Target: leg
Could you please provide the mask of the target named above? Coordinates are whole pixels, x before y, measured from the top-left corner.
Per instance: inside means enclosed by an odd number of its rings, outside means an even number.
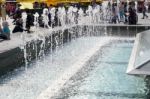
[[[145,12],[143,10],[143,18],[142,18],[143,20],[145,16]]]

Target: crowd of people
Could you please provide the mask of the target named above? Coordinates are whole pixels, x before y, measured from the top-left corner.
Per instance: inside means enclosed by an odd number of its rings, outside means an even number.
[[[122,22],[126,24],[137,24],[138,20],[138,17],[136,8],[136,3],[134,2],[128,4],[124,2],[116,3],[112,3],[108,2],[108,4],[97,4],[95,3],[85,8],[75,5],[71,5],[67,7],[66,7],[63,5],[57,7],[51,6],[43,8],[41,10],[36,11],[35,9],[33,10],[26,9],[22,10],[21,11],[20,6],[17,6],[15,10],[15,13],[10,16],[11,17],[15,20],[13,22],[15,26],[13,30],[12,29],[12,33],[27,31],[27,33],[31,33],[31,29],[30,31],[31,26],[37,26],[45,28],[52,28],[56,26],[61,26],[73,24],[79,24],[84,22],[82,21],[85,21],[89,23],[93,23],[96,24],[104,22],[104,21],[110,23],[114,24]],[[10,39],[10,31],[8,27],[8,22],[6,22],[6,14],[5,5],[2,5],[1,8],[1,14],[3,22],[2,24],[3,28],[0,25],[0,38],[5,39]],[[142,9],[143,17],[144,18],[148,18],[147,14],[146,13],[146,8],[143,4],[143,11]],[[88,20],[85,19],[88,18]],[[25,17],[26,19],[23,18]]]

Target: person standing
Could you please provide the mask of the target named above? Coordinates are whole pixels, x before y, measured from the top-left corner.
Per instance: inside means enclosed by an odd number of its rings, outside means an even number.
[[[125,24],[128,23],[128,16],[129,16],[127,3],[125,3],[124,6],[124,15],[125,19],[124,22]]]
[[[128,20],[130,25],[133,24],[131,25],[135,24],[133,25],[137,24],[138,20],[137,13],[136,15],[136,11],[132,6],[131,4],[129,7],[129,15]]]
[[[1,9],[2,20],[5,21],[6,19],[6,8],[5,4],[2,4]]]
[[[117,5],[113,3],[112,6],[112,23],[115,23],[116,25],[117,21],[117,19],[119,23],[118,15],[117,6]]]
[[[144,4],[142,8],[143,18],[142,19],[146,18],[144,17],[148,18],[148,15],[146,13],[146,6]]]
[[[119,21],[121,22],[125,22],[124,9],[124,2],[121,2],[119,6]]]
[[[32,24],[32,17],[31,13],[29,9],[26,9],[27,14],[26,25],[26,29],[27,33],[31,33],[30,29]]]

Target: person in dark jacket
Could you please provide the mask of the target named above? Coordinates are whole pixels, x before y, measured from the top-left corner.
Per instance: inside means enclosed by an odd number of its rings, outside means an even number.
[[[128,8],[126,2],[124,5],[124,10],[125,22],[123,23],[127,23],[128,21]]]
[[[148,18],[148,15],[146,13],[146,6],[144,4],[142,8],[143,18],[142,19],[146,18],[144,17]]]
[[[29,10],[26,11],[27,13],[26,26],[26,30],[29,34],[31,31],[30,30],[32,23],[33,18]]]
[[[19,32],[23,32],[23,20],[20,18],[19,17],[16,21],[16,24],[12,32],[13,33]]]
[[[137,24],[138,17],[137,16],[135,8],[134,10],[130,5],[129,10],[129,17],[128,18],[129,24]]]

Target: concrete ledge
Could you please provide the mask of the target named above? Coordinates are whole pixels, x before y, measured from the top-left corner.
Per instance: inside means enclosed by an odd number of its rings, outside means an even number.
[[[126,73],[127,72],[129,74],[139,74],[150,75],[150,58],[148,53],[150,53],[149,51],[150,49],[147,48],[149,48],[150,40],[149,41],[150,33],[149,35],[150,31],[150,30],[142,32],[138,34],[137,34],[133,48],[130,59]],[[145,52],[144,50],[145,48]]]
[[[37,32],[30,34],[25,34],[27,40],[25,40],[27,50],[26,51],[28,56],[27,57],[28,60],[27,61],[29,62],[36,58],[36,51],[39,55],[41,48],[42,40],[41,39],[44,39],[45,40],[45,44],[44,48],[42,48],[44,50],[45,54],[50,50],[52,49],[54,50],[56,46],[56,45],[59,46],[63,43],[68,42],[72,39],[74,39],[83,36],[121,36],[132,37],[136,35],[136,33],[149,29],[150,28],[140,27],[129,27],[107,26],[108,27],[95,25],[94,26],[88,25],[75,25],[77,26],[72,26],[61,28],[63,27],[58,27],[51,30],[40,28],[34,28],[36,29],[35,31]],[[0,46],[2,46],[2,49],[0,49],[0,75],[4,74],[20,66],[23,66],[25,62],[24,59],[24,54],[23,50],[20,49],[20,46],[23,46],[23,34],[19,33],[20,34],[14,34],[12,35],[12,39],[13,40],[0,42]],[[38,36],[40,39],[36,39],[36,36]],[[56,38],[58,43],[57,45],[56,42]],[[37,49],[37,51],[35,48],[36,45]],[[104,33],[107,32],[107,34]]]
[[[23,64],[24,59],[23,58],[23,53],[18,46],[17,48],[15,48],[0,54],[0,75],[4,74],[5,73],[7,72],[5,71],[9,71],[14,69],[15,68],[16,68],[22,64]]]
[[[134,64],[135,66],[136,55],[138,48],[140,36],[140,34],[137,34],[134,44],[131,55],[128,66],[126,73],[131,74],[136,74],[133,72],[135,68]]]
[[[26,46],[27,60],[30,64],[30,60],[31,61],[36,58],[36,55],[39,55],[41,50],[44,50],[44,53],[42,54],[49,52],[50,49],[54,50],[56,46],[56,43],[55,39],[56,37],[58,38],[58,42],[57,46],[60,46],[62,43],[62,41],[60,43],[60,39],[61,41],[62,39],[64,44],[66,42],[70,41],[71,37],[71,34],[67,32],[69,31],[67,29],[63,31],[61,30],[59,30],[55,31],[48,35],[42,35],[40,36],[45,36],[41,39],[37,39],[31,38],[26,41]],[[6,41],[0,43],[4,43],[6,46],[4,49],[1,49],[0,54],[0,75],[2,75],[8,72],[13,70],[18,67],[23,66],[25,64],[24,53],[23,49],[20,49],[22,43],[22,41],[20,40],[15,44],[14,43],[16,42]],[[45,41],[45,43],[44,47],[41,48],[42,43],[43,45],[43,41],[42,39],[46,40]],[[11,46],[8,46],[7,45],[9,42]],[[14,45],[11,45],[11,43],[13,43]],[[6,47],[8,47],[8,49],[6,49]],[[30,34],[28,35],[27,33],[28,37]],[[37,49],[35,47],[36,45]],[[64,36],[59,36],[62,35]],[[15,40],[17,40],[16,38]]]

